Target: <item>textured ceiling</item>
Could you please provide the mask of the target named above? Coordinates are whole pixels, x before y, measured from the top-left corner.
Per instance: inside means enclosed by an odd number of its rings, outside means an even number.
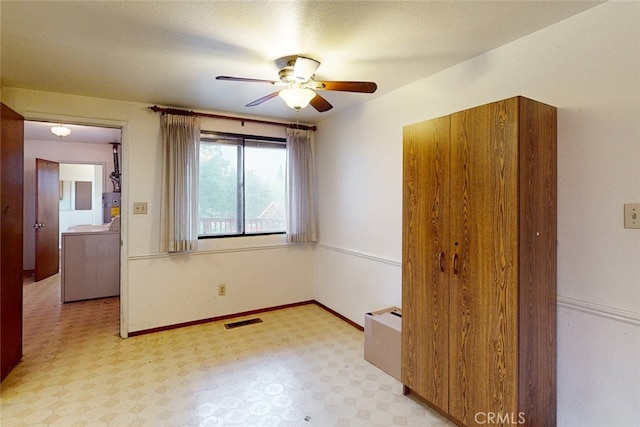
[[[99,127],[71,124],[64,124],[71,130],[71,134],[63,138],[59,138],[52,134],[50,130],[52,126],[58,125],[55,123],[51,123],[32,121],[25,121],[24,132],[24,140],[55,141],[73,142],[84,143],[100,143],[121,142],[121,130],[116,128]]]
[[[2,0],[0,4],[1,32],[1,86],[33,89],[194,109],[229,112],[245,116],[263,116],[311,123],[420,79],[560,21],[600,3],[587,1],[471,1],[467,2],[399,1],[204,1],[197,2],[117,1],[16,1]],[[321,113],[308,106],[298,114],[277,97],[261,105],[248,108],[246,104],[278,89],[266,84],[217,81],[214,77],[221,75],[277,80],[276,58],[293,54],[307,54],[322,62],[316,74],[318,80],[360,80],[378,82],[378,91],[373,95],[324,91],[320,94],[335,106],[331,111]]]

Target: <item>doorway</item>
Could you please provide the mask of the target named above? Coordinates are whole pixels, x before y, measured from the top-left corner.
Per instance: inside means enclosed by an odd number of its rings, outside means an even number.
[[[26,276],[34,269],[36,263],[35,238],[36,234],[33,226],[37,223],[35,215],[35,158],[41,158],[60,163],[59,196],[56,201],[56,211],[61,219],[58,237],[70,227],[80,225],[100,225],[106,222],[103,217],[102,198],[103,193],[111,192],[115,188],[114,175],[118,177],[118,190],[120,190],[119,175],[119,166],[122,154],[120,147],[122,136],[122,129],[118,127],[107,127],[99,125],[84,125],[64,124],[72,132],[63,138],[53,135],[50,129],[60,123],[26,120],[24,126],[24,218],[23,263]]]

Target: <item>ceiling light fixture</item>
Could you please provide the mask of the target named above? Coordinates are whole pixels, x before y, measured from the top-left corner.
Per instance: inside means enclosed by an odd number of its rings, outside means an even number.
[[[279,95],[285,102],[289,107],[294,109],[299,110],[308,106],[310,102],[316,95],[314,91],[310,89],[304,88],[292,88],[283,89],[279,93]]]
[[[56,125],[58,126],[54,126],[50,128],[51,133],[60,138],[65,137],[71,134],[71,129],[61,124]]]

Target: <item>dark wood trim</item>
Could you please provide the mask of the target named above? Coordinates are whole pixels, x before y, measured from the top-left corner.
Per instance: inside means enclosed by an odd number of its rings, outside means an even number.
[[[282,126],[289,128],[314,131],[318,128],[314,125],[308,125],[277,122],[265,120],[246,118],[199,112],[195,112],[190,110],[185,110],[174,108],[159,107],[155,105],[147,108],[155,112],[159,112],[163,114],[169,114],[189,116],[193,116],[213,118],[229,120],[240,121],[244,124],[244,122],[258,123],[262,124]]]
[[[357,329],[361,331],[364,331],[364,327],[356,323],[335,311],[331,309],[323,304],[315,300],[313,300],[313,304],[314,303],[325,310],[344,321]]]
[[[127,336],[132,337],[157,332],[201,324],[224,320],[244,316],[252,315],[272,311],[294,307],[311,304],[315,302],[312,300],[265,308],[215,317],[165,326],[143,330],[131,332],[130,331]]]
[[[209,318],[193,321],[170,325],[154,328],[131,332],[128,333],[128,337],[133,337],[158,332],[207,323],[245,316],[253,315],[266,312],[289,308],[312,304],[315,304],[337,317],[359,330],[364,331],[363,327],[315,300],[309,300],[300,302],[253,310]]]

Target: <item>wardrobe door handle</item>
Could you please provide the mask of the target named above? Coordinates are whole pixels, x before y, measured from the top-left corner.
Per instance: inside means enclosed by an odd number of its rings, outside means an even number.
[[[444,252],[441,251],[439,254],[438,259],[439,268],[441,272],[445,272],[444,259]]]
[[[458,257],[457,253],[453,255],[452,263],[453,265],[453,273],[457,275],[458,273]]]

